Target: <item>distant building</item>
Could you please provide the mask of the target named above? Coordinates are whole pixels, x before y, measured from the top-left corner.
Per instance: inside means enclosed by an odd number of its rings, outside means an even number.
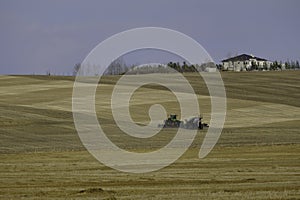
[[[217,70],[217,68],[215,67],[207,67],[207,69],[206,67],[204,71],[207,72],[216,72]]]
[[[221,61],[222,63],[222,69],[228,71],[241,71],[260,70],[269,70],[272,63],[272,62],[265,59],[253,56],[253,55],[242,54],[237,56],[226,59]]]

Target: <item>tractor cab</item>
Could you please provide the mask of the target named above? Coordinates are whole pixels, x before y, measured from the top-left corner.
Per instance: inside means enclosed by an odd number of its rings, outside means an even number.
[[[164,121],[164,123],[163,127],[166,128],[176,128],[180,127],[181,121],[177,119],[177,115],[175,114],[170,114],[170,115],[167,120]]]
[[[169,119],[173,121],[176,121],[177,119],[177,115],[175,114],[170,114],[170,115]]]

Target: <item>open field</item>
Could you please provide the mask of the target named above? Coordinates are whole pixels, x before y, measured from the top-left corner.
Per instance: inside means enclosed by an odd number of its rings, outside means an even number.
[[[212,152],[205,159],[198,159],[198,153],[206,130],[199,131],[191,147],[178,161],[159,171],[143,174],[127,174],[110,169],[97,161],[84,148],[75,130],[71,110],[73,77],[35,76],[0,76],[0,199],[193,199],[300,199],[300,71],[274,72],[222,73],[227,93],[227,114],[225,126],[220,139]],[[109,138],[120,147],[133,151],[152,151],[165,145],[175,135],[175,130],[165,130],[148,140],[132,138],[122,133],[115,124],[109,106],[113,86],[119,77],[104,77],[97,90],[96,105],[99,120]],[[148,110],[151,105],[159,103],[165,107],[168,113],[180,113],[178,103],[173,94],[164,88],[156,85],[148,85],[137,90],[131,100],[130,109],[134,121],[142,125],[149,123]],[[198,96],[200,107],[205,123],[210,121],[210,100],[204,83],[196,74],[185,74]]]

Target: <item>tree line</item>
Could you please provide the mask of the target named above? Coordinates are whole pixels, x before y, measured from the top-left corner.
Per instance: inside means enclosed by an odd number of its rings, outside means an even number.
[[[153,64],[135,65],[127,66],[125,62],[124,62],[122,58],[118,58],[110,64],[106,70],[104,71],[103,75],[121,75],[126,73],[127,74],[137,74],[158,73],[173,73],[176,71],[175,70],[180,73],[205,71],[207,67],[208,68],[217,68],[221,69],[221,66],[217,65],[216,65],[212,62],[205,63],[200,65],[198,64],[188,64],[187,62],[183,61],[182,63],[178,62],[170,62],[166,64]],[[85,72],[85,75],[99,75],[97,72],[96,66],[92,66],[88,67],[90,68],[92,72]],[[74,66],[73,72],[73,76],[77,74],[82,64],[78,63]]]
[[[198,64],[189,64],[184,61],[182,63],[178,62],[170,62],[166,64],[157,64],[155,65],[151,64],[139,65],[135,65],[127,66],[122,58],[118,58],[110,64],[108,68],[104,71],[103,75],[113,75],[132,74],[136,74],[159,73],[171,73],[175,70],[180,73],[193,72],[199,72],[206,71],[207,68],[215,68],[222,71],[222,64],[216,64],[212,62],[204,63],[200,65]],[[296,69],[300,69],[299,61],[298,60],[294,61],[288,61],[284,62],[280,61],[273,61],[268,68],[266,62],[263,67],[258,66],[256,63],[252,63],[251,70],[275,70]],[[92,73],[87,71],[85,75],[98,75],[96,66],[91,68]],[[82,64],[78,63],[74,66],[73,75],[77,74]]]

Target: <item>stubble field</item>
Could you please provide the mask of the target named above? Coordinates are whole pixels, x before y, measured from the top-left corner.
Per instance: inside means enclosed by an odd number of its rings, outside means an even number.
[[[99,162],[85,150],[75,130],[72,113],[72,90],[74,77],[36,76],[0,76],[0,199],[300,199],[300,71],[277,72],[222,73],[227,95],[227,111],[226,122],[221,137],[213,151],[205,159],[198,159],[198,153],[207,130],[199,131],[189,150],[178,160],[170,166],[155,172],[140,174],[123,173],[109,168]],[[97,114],[100,123],[109,138],[120,147],[132,151],[153,151],[167,144],[174,136],[176,130],[165,130],[148,140],[133,138],[122,133],[114,123],[109,104],[114,83],[118,80],[119,76],[103,77],[97,90],[96,103]],[[135,92],[130,102],[130,110],[133,120],[142,126],[149,122],[148,110],[151,105],[159,103],[163,105],[168,113],[181,113],[175,97],[171,92],[157,85],[146,85]],[[197,94],[204,121],[210,123],[210,99],[206,86],[199,76],[194,74],[185,74]]]

